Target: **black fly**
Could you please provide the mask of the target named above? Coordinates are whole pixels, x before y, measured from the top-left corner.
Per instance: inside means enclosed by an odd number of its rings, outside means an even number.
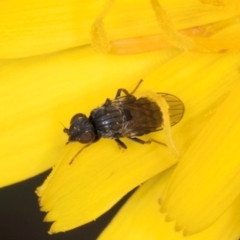
[[[145,97],[137,98],[133,95],[143,80],[140,81],[134,90],[130,93],[125,89],[118,89],[114,100],[106,99],[105,103],[102,106],[92,110],[89,117],[81,113],[78,113],[73,116],[70,122],[70,129],[64,128],[64,132],[69,136],[68,142],[79,142],[83,144],[86,144],[84,148],[96,142],[102,138],[109,138],[114,139],[120,148],[127,149],[127,146],[119,138],[128,138],[138,143],[143,144],[154,142],[161,144],[163,144],[153,139],[145,141],[137,137],[153,132],[158,131],[163,129],[163,115],[160,108],[156,102]],[[172,126],[179,122],[182,118],[184,113],[184,106],[181,100],[172,95],[164,93],[158,93],[165,99],[169,106],[169,114],[171,125]],[[70,162],[72,163],[75,158],[83,149],[83,147]],[[121,96],[121,92],[125,94],[125,96]]]

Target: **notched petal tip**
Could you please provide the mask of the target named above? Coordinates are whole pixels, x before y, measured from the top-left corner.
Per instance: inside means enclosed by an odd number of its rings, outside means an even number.
[[[170,214],[166,214],[165,219],[166,222],[171,222],[175,220],[168,215]],[[162,213],[162,212],[161,211],[161,213]]]
[[[48,234],[51,235],[55,234],[55,232],[54,232],[50,230],[49,229]]]
[[[47,233],[50,235],[53,235],[61,232],[62,233],[66,232],[64,231],[55,231],[53,227],[52,227],[54,223],[55,222],[53,222],[50,228]],[[47,222],[46,220],[45,222]],[[48,223],[49,223],[49,222],[48,221]]]
[[[174,229],[177,233],[178,232],[182,231],[184,227],[182,226],[177,223],[175,223]]]
[[[187,231],[185,228],[182,233],[184,237],[187,237],[192,235],[192,233]]]
[[[43,222],[49,222],[53,224],[56,222],[55,219],[56,218],[52,216],[54,215],[50,213],[52,212],[47,212],[43,220]]]

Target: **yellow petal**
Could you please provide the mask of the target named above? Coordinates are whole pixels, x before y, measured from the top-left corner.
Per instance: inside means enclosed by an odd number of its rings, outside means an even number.
[[[169,223],[165,221],[165,214],[160,213],[160,207],[159,202],[171,178],[174,169],[169,169],[153,178],[140,187],[122,208],[109,225],[103,232],[97,240],[107,240],[111,239],[118,240],[130,240],[134,239],[143,240],[150,240],[167,239],[182,240],[186,239],[181,232],[177,232],[174,228],[174,223]],[[219,240],[229,240],[238,239],[240,234],[239,224],[240,222],[240,217],[239,213],[240,209],[239,205],[240,197],[238,197],[227,211],[208,229],[198,234],[192,236],[188,236],[188,240],[200,240],[204,239]]]
[[[128,191],[140,184],[148,178],[168,167],[176,161],[171,158],[165,150],[153,144],[145,147],[141,147],[127,141],[129,149],[122,154],[116,147],[115,143],[109,140],[102,140],[83,151],[73,165],[68,166],[73,155],[81,148],[76,146],[71,148],[60,164],[55,169],[43,186],[38,190],[41,200],[42,210],[49,212],[46,218],[47,221],[55,221],[50,230],[51,233],[68,230],[95,219],[101,214],[108,209]],[[179,97],[184,102],[186,109],[186,113],[182,121],[176,126],[172,128],[173,139],[182,154],[185,152],[202,127],[208,120],[214,110],[224,99],[239,78],[238,65],[240,59],[239,55],[228,54],[224,55],[207,55],[186,53],[177,56],[162,66],[146,78],[141,88],[171,93]],[[165,141],[161,136],[159,132],[152,137]],[[103,100],[106,96],[115,95],[109,91],[102,95]],[[191,67],[188,66],[191,61]]]
[[[123,31],[120,38],[115,39],[111,37],[111,31],[108,31],[103,21],[109,16],[110,9],[114,7],[115,9],[117,4],[113,4],[115,0],[109,0],[107,4],[103,8],[101,12],[96,19],[92,28],[92,37],[93,47],[99,51],[106,53],[107,52],[118,54],[131,54],[167,48],[176,47],[183,49],[208,52],[219,52],[229,50],[239,50],[240,46],[239,42],[235,40],[227,41],[225,39],[208,39],[214,32],[214,26],[210,25],[224,25],[224,28],[228,27],[227,23],[232,22],[230,19],[239,14],[239,9],[234,7],[230,4],[224,5],[225,13],[222,15],[219,8],[215,8],[221,17],[217,20],[221,22],[216,24],[216,20],[211,19],[215,14],[206,13],[206,18],[210,21],[205,23],[209,24],[204,26],[204,23],[192,25],[189,25],[190,21],[192,24],[192,18],[188,23],[188,28],[190,28],[180,32],[175,29],[182,29],[178,27],[178,23],[173,22],[170,14],[172,9],[165,5],[165,2],[161,3],[157,0],[149,0],[149,6],[145,9],[151,8],[156,20],[149,24],[156,24],[159,26],[149,27],[154,32],[150,32],[144,28],[142,29],[141,33],[134,38],[127,39],[123,37]],[[198,4],[194,2],[195,7],[198,8],[199,12],[204,11],[201,7],[205,5],[201,4]],[[195,32],[205,33],[203,37],[194,38],[190,35],[199,35]],[[234,8],[237,11],[231,17],[226,13],[230,10],[231,12]],[[176,1],[170,5],[177,8],[176,5]],[[184,32],[189,32],[190,36],[181,33]],[[192,15],[197,15],[193,10]],[[150,16],[149,20],[154,16]],[[238,22],[237,18],[235,22]],[[206,31],[202,30],[206,29]],[[133,31],[131,31],[132,35]]]
[[[72,0],[64,2],[55,0],[49,1],[45,0],[33,2],[28,0],[17,1],[17,0],[0,1],[0,14],[1,18],[0,25],[0,58],[19,58],[47,53],[55,52],[66,49],[91,43],[93,37],[90,33],[95,20],[99,18],[99,14],[104,11],[104,5],[107,0],[92,0],[87,2]],[[161,33],[162,31],[150,1],[143,1],[135,0],[133,1],[112,1],[113,4],[109,11],[104,15],[102,20],[106,30],[107,36],[109,41],[142,36],[155,35]],[[173,23],[174,28],[178,30],[209,24],[239,15],[239,9],[230,5],[222,8],[200,3],[199,1],[186,0],[172,1],[165,0],[160,3]]]
[[[50,211],[46,216],[45,221],[55,221],[50,230],[50,234],[71,229],[84,224],[93,220],[113,206],[125,193],[129,191],[137,185],[159,172],[162,171],[175,163],[176,159],[172,158],[167,148],[162,147],[158,147],[158,151],[156,151],[156,146],[152,143],[149,148],[144,148],[128,141],[125,142],[129,148],[124,153],[119,150],[115,142],[110,140],[101,140],[98,144],[94,144],[82,152],[78,158],[74,160],[73,164],[69,165],[69,162],[80,148],[79,144],[75,144],[74,149],[70,149],[68,154],[47,181],[47,185],[43,185],[43,189],[39,189],[41,196],[40,202],[43,211]],[[162,157],[159,160],[160,153]]]
[[[121,57],[113,56],[106,56],[95,53],[89,48],[82,48],[46,56],[0,62],[0,69],[2,81],[0,90],[1,100],[0,110],[1,114],[0,122],[1,132],[0,144],[1,146],[1,158],[0,165],[1,171],[0,186],[4,186],[33,176],[51,167],[59,160],[63,153],[65,147],[66,137],[62,131],[61,123],[68,124],[70,117],[75,113],[79,111],[88,112],[99,104],[102,104],[106,97],[114,96],[116,89],[122,86],[127,87],[134,87],[136,83],[150,71],[154,69],[162,62],[169,58],[176,53],[155,53],[132,56]]]
[[[215,6],[221,6],[230,5],[235,6],[235,7],[239,5],[239,1],[235,0],[200,0],[201,3],[208,4]]]
[[[239,160],[240,156],[239,145],[240,125],[239,121],[240,115],[239,109],[240,103],[239,99],[240,89],[239,83],[234,88],[229,96],[217,110],[216,114],[212,117],[203,129],[195,141],[188,150],[181,160],[171,183],[166,193],[166,197],[163,204],[163,210],[167,211],[169,220],[173,219],[177,221],[177,229],[184,229],[184,234],[187,235],[198,232],[208,227],[220,217],[229,207],[239,194],[240,176],[239,177],[240,165]]]
[[[238,20],[239,16],[226,19],[213,23],[205,25],[197,26],[178,31],[175,30],[173,25],[164,13],[160,12],[158,18],[160,25],[164,32],[162,34],[154,35],[149,35],[126,39],[120,39],[112,41],[109,47],[112,53],[125,55],[126,54],[131,54],[156,50],[165,49],[176,47],[193,51],[204,52],[215,52],[240,51],[240,44],[238,40],[240,33],[239,25]],[[164,11],[163,9],[160,11]]]

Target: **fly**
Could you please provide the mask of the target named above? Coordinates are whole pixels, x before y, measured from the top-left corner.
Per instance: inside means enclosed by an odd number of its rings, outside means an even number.
[[[122,88],[118,89],[114,100],[106,99],[105,103],[101,106],[92,110],[89,117],[82,113],[78,113],[73,116],[70,122],[70,127],[63,130],[69,137],[67,143],[74,142],[79,142],[86,145],[74,156],[70,163],[71,164],[78,154],[85,148],[98,141],[102,138],[107,138],[114,139],[120,148],[127,149],[127,147],[124,142],[119,139],[126,138],[141,144],[147,144],[154,142],[166,145],[153,139],[150,139],[146,141],[137,137],[154,132],[159,131],[163,129],[163,115],[159,106],[156,102],[146,97],[137,98],[133,95],[142,82],[142,79],[140,81],[134,90],[130,93],[125,89]],[[182,119],[184,112],[184,105],[180,99],[170,94],[164,93],[158,93],[165,99],[169,106],[169,114],[171,126],[175,125],[177,123]],[[121,96],[123,92],[124,96]]]

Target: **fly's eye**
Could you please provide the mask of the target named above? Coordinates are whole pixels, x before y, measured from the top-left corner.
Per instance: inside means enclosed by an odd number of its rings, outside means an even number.
[[[81,113],[78,113],[74,115],[71,119],[70,124],[74,123],[74,122],[80,118],[85,117],[87,117],[85,115]]]
[[[87,131],[83,133],[82,132],[80,139],[81,139],[81,143],[88,143],[94,140],[95,136],[95,134],[93,132]]]

